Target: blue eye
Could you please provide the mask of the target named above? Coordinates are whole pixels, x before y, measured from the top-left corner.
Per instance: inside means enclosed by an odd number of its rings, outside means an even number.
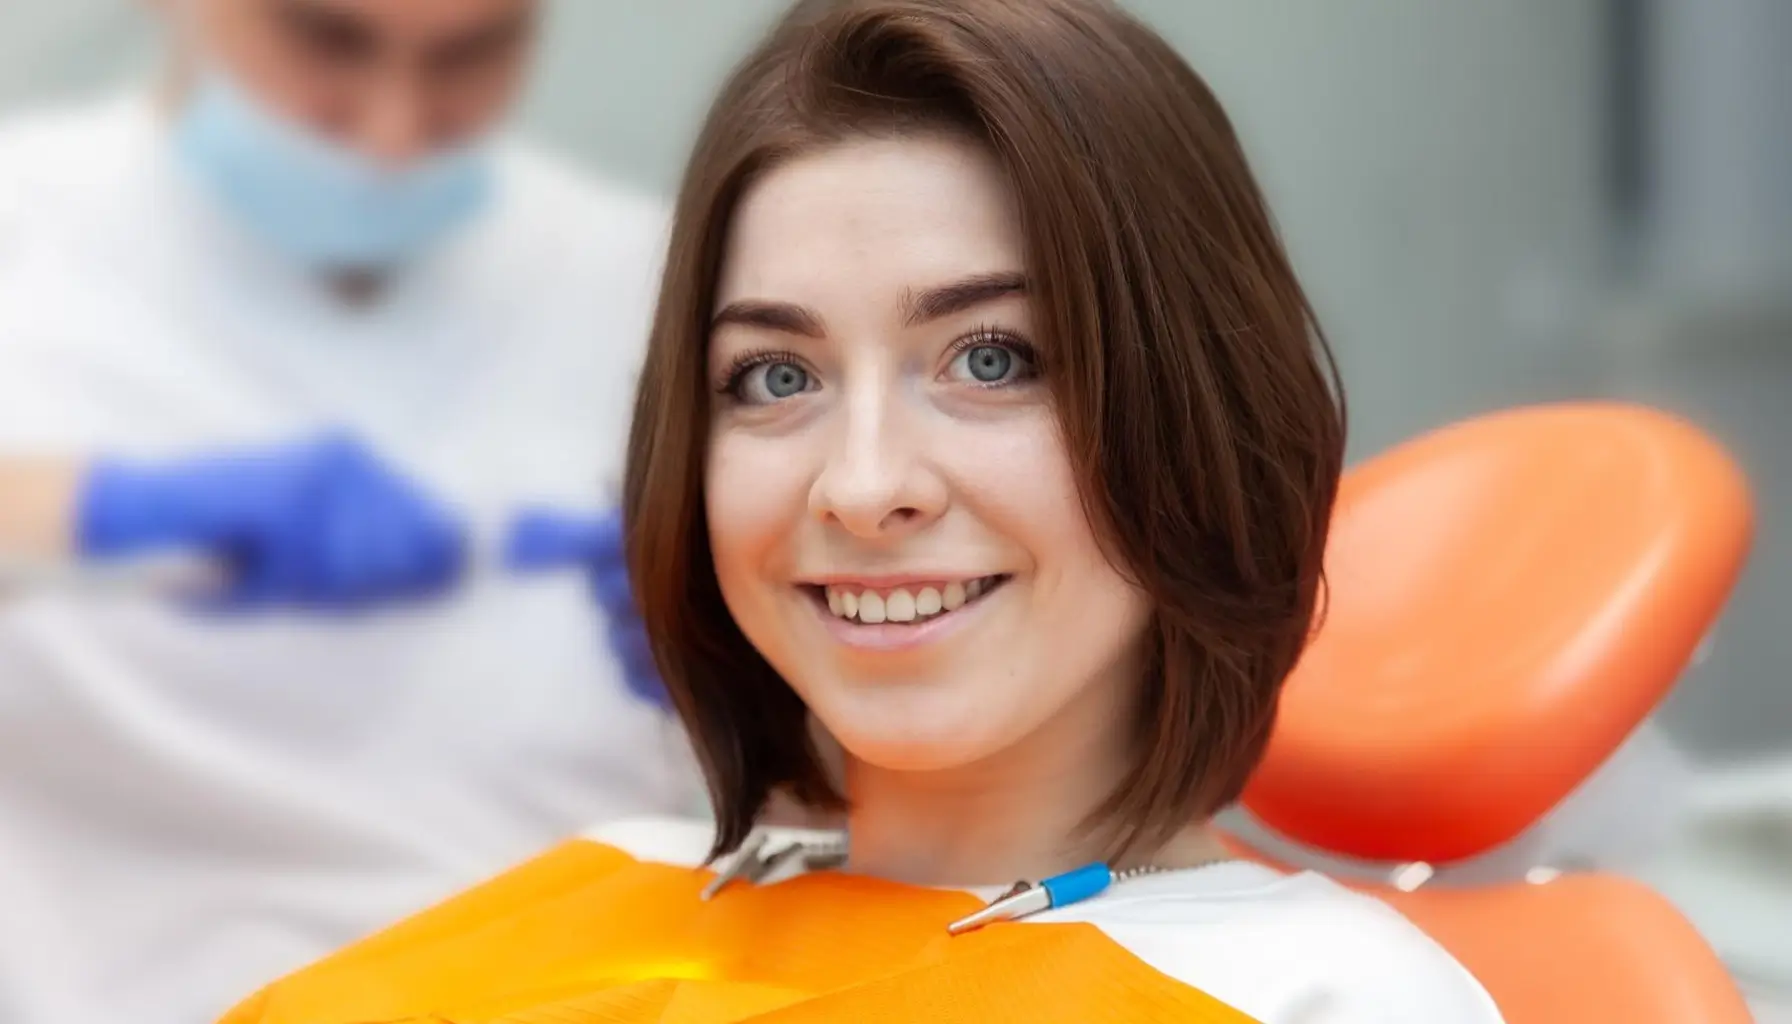
[[[728,389],[743,403],[761,405],[781,401],[811,389],[811,378],[807,370],[795,363],[782,360],[772,360],[743,367],[737,374]]]
[[[972,376],[981,382],[988,383],[998,382],[1007,376],[1015,361],[1013,354],[1006,349],[991,345],[981,345],[966,351],[965,356],[967,369]]]
[[[998,386],[1013,383],[1036,375],[1036,369],[1030,346],[1017,339],[1008,339],[991,336],[973,336],[963,342],[948,369],[948,375],[954,379],[980,386]]]

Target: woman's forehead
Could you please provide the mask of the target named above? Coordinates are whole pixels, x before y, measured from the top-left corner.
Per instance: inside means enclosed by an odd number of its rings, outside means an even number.
[[[717,295],[717,308],[746,297],[818,304],[846,301],[892,300],[902,294],[977,275],[1022,271],[1024,247],[1011,195],[999,165],[977,144],[950,136],[929,136],[851,140],[798,157],[765,174],[743,197],[731,223]]]

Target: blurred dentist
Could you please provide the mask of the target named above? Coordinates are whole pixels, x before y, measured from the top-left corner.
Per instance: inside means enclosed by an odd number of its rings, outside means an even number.
[[[694,783],[683,742],[658,708],[630,692],[652,669],[611,655],[586,573],[515,578],[471,573],[479,524],[519,507],[598,509],[620,464],[632,378],[649,317],[665,214],[655,202],[585,181],[495,133],[524,74],[541,10],[535,0],[167,0],[161,6],[176,54],[165,89],[0,123],[0,555],[82,566],[172,552],[205,555],[231,570],[229,587],[201,603],[23,588],[0,600],[0,1021],[158,1024],[210,1019],[231,996],[599,819],[691,804]]]

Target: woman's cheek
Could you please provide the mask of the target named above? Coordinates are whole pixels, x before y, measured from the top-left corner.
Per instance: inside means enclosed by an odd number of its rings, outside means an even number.
[[[787,536],[806,510],[808,488],[803,479],[805,470],[799,442],[787,437],[772,438],[722,431],[713,436],[706,468],[705,497],[711,541],[719,572],[729,570],[723,562],[763,553]]]

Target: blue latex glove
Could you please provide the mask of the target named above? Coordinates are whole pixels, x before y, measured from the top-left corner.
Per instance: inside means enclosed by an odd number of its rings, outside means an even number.
[[[100,560],[176,550],[218,558],[231,573],[218,603],[224,610],[288,605],[316,610],[357,610],[388,602],[417,600],[442,594],[458,580],[466,563],[466,532],[458,520],[351,438],[331,437],[281,448],[210,456],[160,466],[101,460],[89,471],[81,496],[76,542],[83,557]]]
[[[622,520],[620,510],[599,516],[580,516],[532,510],[513,519],[506,542],[505,565],[512,572],[529,573],[575,566],[585,570],[591,591],[606,620],[608,642],[624,673],[625,681],[632,693],[664,708],[669,701],[656,669],[645,628],[635,604],[625,558]]]

